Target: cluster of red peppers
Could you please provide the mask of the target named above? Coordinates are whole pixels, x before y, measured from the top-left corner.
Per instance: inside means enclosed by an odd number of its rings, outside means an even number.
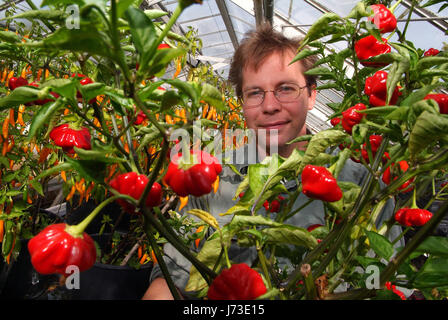
[[[407,161],[403,160],[402,160],[398,162],[398,166],[395,166],[395,163],[393,163],[388,167],[386,169],[383,174],[382,179],[383,182],[388,185],[392,182],[391,181],[395,180],[403,173],[409,169],[409,165]],[[413,186],[411,184],[414,180],[414,178],[411,178],[411,179],[402,184],[398,189],[399,191],[404,192],[402,193],[408,192],[413,190]]]
[[[328,169],[322,166],[306,165],[302,172],[301,176],[302,182],[302,192],[308,197],[314,199],[321,200],[327,202],[333,202],[337,201],[341,199],[343,194],[341,189],[338,185],[336,180]]]
[[[380,41],[372,35],[368,35],[355,42],[355,52],[362,65],[372,67],[382,67],[388,64],[386,63],[364,61],[372,57],[391,52],[391,48],[387,43],[387,39],[383,38]],[[368,17],[368,21],[375,24],[381,34],[392,32],[396,29],[397,23],[396,18],[391,10],[381,4],[375,4],[370,6],[373,11],[373,16]]]
[[[276,213],[280,212],[282,202],[285,198],[283,196],[279,195],[278,197],[270,202],[268,200],[264,200],[266,201],[262,204],[267,212]]]
[[[267,289],[261,276],[258,272],[251,268],[245,263],[231,265],[230,269],[224,269],[213,281],[209,287],[207,295],[210,300],[253,300],[266,293]]]

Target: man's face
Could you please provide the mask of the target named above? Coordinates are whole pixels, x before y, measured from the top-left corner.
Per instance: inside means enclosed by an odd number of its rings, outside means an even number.
[[[314,89],[310,95],[308,88],[300,90],[300,95],[294,101],[288,102],[279,102],[272,92],[266,92],[262,104],[255,106],[248,106],[243,103],[243,110],[248,128],[256,130],[266,130],[266,145],[269,146],[270,142],[269,130],[278,130],[278,153],[283,156],[288,156],[297,145],[287,145],[286,143],[297,137],[306,133],[306,128],[305,124],[307,112],[313,108],[316,94]],[[295,52],[289,51],[282,56],[281,53],[275,53],[267,57],[256,72],[253,68],[243,68],[242,80],[242,88],[243,94],[249,90],[257,89],[264,90],[274,90],[284,85],[293,84],[297,87],[304,87],[306,83],[301,64],[298,62],[288,65],[295,56]],[[264,144],[262,140],[258,143]]]

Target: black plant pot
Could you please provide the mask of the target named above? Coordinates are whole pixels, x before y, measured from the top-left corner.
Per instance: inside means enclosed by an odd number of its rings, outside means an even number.
[[[137,269],[129,266],[123,266],[111,265],[100,263],[95,263],[93,267],[79,274],[79,289],[63,289],[69,292],[69,299],[74,300],[138,300],[142,298],[149,285],[149,280],[153,265],[151,261]],[[104,247],[111,234],[94,234],[90,236],[99,244],[100,248]]]
[[[79,289],[71,289],[70,300],[138,300],[142,298],[149,285],[149,279],[152,268],[152,263],[145,264],[141,268],[137,269],[127,266],[118,266],[96,263],[93,267],[86,271],[80,273],[80,280]]]
[[[40,275],[33,268],[27,246],[28,240],[20,240],[20,251],[18,257],[9,264],[0,259],[0,299],[3,300],[23,300],[34,299],[32,300],[46,299],[46,295],[48,288],[58,284],[59,280],[59,275]]]

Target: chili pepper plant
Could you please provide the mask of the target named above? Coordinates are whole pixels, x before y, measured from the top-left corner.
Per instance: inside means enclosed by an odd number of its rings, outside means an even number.
[[[1,157],[0,240],[3,246],[2,255],[8,264],[16,261],[23,240],[33,239],[28,246],[34,268],[41,273],[65,273],[65,268],[71,264],[77,265],[81,271],[90,268],[95,261],[136,267],[161,260],[159,246],[167,240],[146,220],[144,211],[169,218],[179,202],[184,206],[189,197],[180,197],[162,181],[170,162],[169,152],[177,143],[170,140],[170,132],[180,128],[192,134],[194,121],[198,121],[202,130],[209,128],[216,130],[243,126],[238,105],[219,83],[220,79],[208,65],[192,66],[186,61],[202,47],[193,29],[181,36],[170,30],[183,10],[196,1],[181,1],[167,23],[160,18],[169,14],[160,10],[142,10],[137,4],[99,1],[92,3],[81,1],[75,3],[79,11],[79,25],[74,27],[66,22],[73,18],[64,1],[46,1],[41,4],[50,8],[35,8],[29,12],[15,13],[13,7],[4,20],[11,29],[1,30],[1,63],[3,75],[1,91],[2,153]],[[68,226],[66,216],[54,216],[42,211],[61,200],[74,209],[93,201],[97,207],[78,224]],[[96,219],[101,219],[96,234],[110,233],[110,246],[92,253],[92,241],[84,231]],[[185,232],[194,231],[203,224],[185,217],[170,223]],[[61,246],[65,240],[79,248],[79,256],[71,258]],[[104,208],[113,203],[121,209],[120,216],[112,218]],[[216,174],[205,186],[207,193],[216,190],[219,182]],[[130,222],[129,230],[119,231],[116,227],[127,218]],[[21,19],[27,19],[32,25],[23,24]],[[188,240],[191,244],[197,239],[197,235]],[[49,185],[57,190],[50,193]]]
[[[169,241],[192,265],[186,290],[197,297],[212,299],[403,299],[400,288],[421,291],[427,299],[441,299],[447,296],[448,241],[433,233],[448,211],[447,186],[441,184],[445,178],[448,161],[446,97],[448,54],[439,43],[427,54],[428,48],[418,48],[406,38],[406,23],[404,29],[394,23],[394,10],[400,1],[360,1],[347,16],[326,13],[312,25],[297,52],[293,64],[310,55],[318,55],[318,61],[307,73],[319,76],[325,83],[316,90],[332,88],[341,91],[344,100],[328,104],[334,111],[331,128],[295,139],[308,142],[305,151],[296,150],[287,158],[273,155],[249,167],[235,193],[235,205],[222,215],[231,215],[230,222],[222,226],[208,211],[196,209],[180,213],[190,198],[216,192],[224,165],[236,170],[232,163],[216,163],[215,156],[224,150],[211,149],[209,132],[204,132],[198,146],[187,140],[169,139],[176,129],[184,129],[192,136],[197,122],[204,128],[219,130],[245,127],[232,89],[207,66],[192,67],[187,65],[188,55],[200,50],[200,41],[191,31],[185,38],[170,31],[184,8],[202,1],[181,0],[166,24],[158,20],[165,12],[142,9],[128,1],[76,1],[79,11],[79,27],[67,27],[66,0],[43,1],[52,10],[38,9],[6,18],[7,23],[21,17],[33,22],[32,27],[0,32],[2,67],[17,78],[23,69],[22,78],[2,87],[0,109],[5,129],[2,143],[6,146],[1,161],[3,179],[1,220],[7,228],[2,238],[5,259],[11,251],[9,244],[23,237],[31,238],[29,247],[37,271],[63,273],[65,265],[74,263],[84,270],[93,264],[91,238],[83,231],[95,218],[102,214],[104,224],[115,224],[101,210],[110,203],[116,203],[133,222],[126,237],[135,245],[125,251],[124,238],[114,244],[127,255],[120,262],[128,263],[133,255],[158,263],[175,298],[181,298],[168,272],[160,245]],[[78,197],[78,204],[93,198],[97,206],[80,224],[72,225],[33,218],[28,209],[34,204],[33,196],[44,198],[45,183],[50,178],[59,178],[66,202]],[[287,219],[299,213],[313,201],[323,201],[326,225],[303,228],[287,224]],[[233,262],[227,253],[234,238],[240,247],[254,247],[259,259],[251,266]],[[361,185],[337,179],[348,159],[361,163],[368,174]],[[61,239],[86,252],[75,257],[67,257],[65,251],[48,239]],[[395,199],[395,209],[389,220],[377,226],[380,213],[389,199]],[[28,156],[22,149],[33,144],[50,150],[40,163],[42,152]],[[371,265],[380,270],[375,287],[367,285]],[[390,228],[401,224],[404,230],[397,239],[389,239]],[[291,210],[301,192],[310,199],[302,207]],[[345,42],[346,49],[336,52],[327,45],[333,42]],[[286,179],[296,181],[297,188],[289,192],[281,182]],[[418,206],[418,198],[429,190],[432,195],[426,204]],[[293,263],[288,267],[279,267],[278,259],[287,256]],[[412,261],[424,253],[425,263],[418,267]],[[414,235],[402,246],[396,245],[411,231]],[[429,208],[436,201],[440,207],[430,213]],[[334,292],[343,283],[350,290]],[[24,122],[9,121],[20,114]],[[26,235],[20,225],[32,226]],[[174,74],[165,73],[169,66],[174,66]],[[12,179],[20,179],[21,185],[12,185]],[[398,41],[391,41],[391,34],[398,34]],[[364,46],[365,38],[376,46]],[[347,72],[346,62],[354,71]]]

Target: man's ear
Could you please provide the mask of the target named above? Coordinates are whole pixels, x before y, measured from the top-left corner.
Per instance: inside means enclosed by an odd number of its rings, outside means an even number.
[[[316,100],[317,93],[315,84],[314,86],[313,84],[309,89],[308,106],[308,110],[312,110],[314,107]]]

